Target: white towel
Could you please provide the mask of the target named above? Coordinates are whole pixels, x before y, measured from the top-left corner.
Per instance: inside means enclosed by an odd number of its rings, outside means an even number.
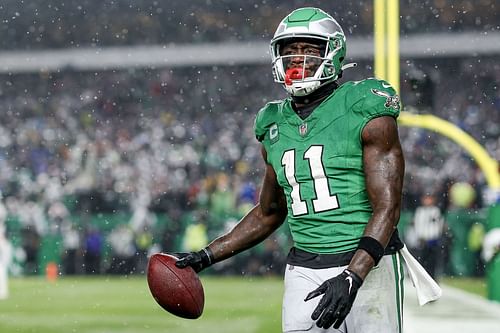
[[[429,302],[434,301],[440,298],[442,294],[442,290],[439,286],[421,265],[411,254],[405,245],[400,251],[408,269],[413,285],[416,289],[418,301],[420,306],[422,306]]]

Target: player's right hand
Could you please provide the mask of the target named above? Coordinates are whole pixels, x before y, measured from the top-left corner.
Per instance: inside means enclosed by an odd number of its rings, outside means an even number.
[[[213,264],[213,260],[212,260],[210,251],[206,249],[203,249],[197,252],[187,252],[171,253],[175,256],[180,259],[174,264],[179,268],[192,267],[197,273],[210,266]]]

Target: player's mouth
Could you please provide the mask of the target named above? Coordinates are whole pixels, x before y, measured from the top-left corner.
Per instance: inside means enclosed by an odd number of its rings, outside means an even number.
[[[298,67],[292,67],[287,69],[285,73],[285,84],[287,85],[291,85],[293,80],[301,80],[312,75],[311,71],[307,68],[308,67],[304,68],[302,66]]]
[[[295,67],[294,68],[290,68],[286,70],[285,76],[285,80],[284,80],[286,85],[292,85],[293,81],[294,80],[298,80],[303,79],[303,75],[304,73],[303,68]]]

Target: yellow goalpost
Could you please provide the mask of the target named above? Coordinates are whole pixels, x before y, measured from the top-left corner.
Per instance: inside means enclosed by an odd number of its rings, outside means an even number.
[[[375,56],[374,63],[374,71],[377,78],[383,79],[392,84],[396,91],[400,92],[400,66],[399,43],[399,0],[374,0],[374,52]],[[494,190],[500,191],[500,175],[498,162],[490,156],[487,152],[478,142],[465,132],[453,124],[436,116],[427,114],[423,115],[412,114],[408,112],[401,112],[399,119],[399,123],[404,126],[418,127],[434,131],[451,139],[465,149],[475,160],[485,175],[489,187]]]
[[[399,0],[374,0],[374,71],[377,78],[384,79],[393,85],[397,92],[400,92],[399,15]],[[474,159],[484,174],[488,185],[494,196],[500,197],[500,176],[499,163],[489,155],[487,151],[471,136],[452,123],[430,114],[414,114],[407,112],[401,112],[398,123],[404,126],[418,127],[436,132],[449,138],[465,149]],[[500,203],[494,202],[489,208],[486,228],[488,232],[485,236],[483,246],[493,248],[500,245]],[[500,251],[497,252],[486,265],[486,277],[488,288],[488,299],[500,301]]]

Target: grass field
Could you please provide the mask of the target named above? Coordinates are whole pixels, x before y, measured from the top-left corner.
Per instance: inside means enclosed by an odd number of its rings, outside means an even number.
[[[467,292],[481,296],[485,298],[487,297],[487,285],[485,279],[481,278],[465,278],[447,277],[439,281],[449,286],[467,291]]]
[[[7,333],[129,333],[156,332],[175,333],[179,332],[200,333],[225,332],[258,333],[281,332],[281,301],[283,286],[280,278],[244,278],[206,277],[202,279],[206,295],[205,310],[201,318],[194,320],[181,319],[167,313],[158,306],[150,295],[145,278],[140,276],[131,278],[85,278],[61,278],[54,282],[48,282],[43,278],[19,278],[10,280],[10,299],[0,301],[0,333]],[[483,280],[448,278],[440,282],[485,296],[486,288]]]
[[[247,278],[202,278],[206,295],[205,310],[201,318],[194,320],[189,320],[178,318],[166,312],[157,305],[150,294],[145,277],[121,278],[83,278],[61,278],[54,282],[48,282],[42,278],[33,278],[13,279],[9,281],[11,295],[8,300],[0,301],[0,333],[24,332],[37,333],[118,333],[166,332],[170,333],[185,332],[195,333],[228,332],[281,332],[281,311],[282,281],[278,278],[255,279]]]

